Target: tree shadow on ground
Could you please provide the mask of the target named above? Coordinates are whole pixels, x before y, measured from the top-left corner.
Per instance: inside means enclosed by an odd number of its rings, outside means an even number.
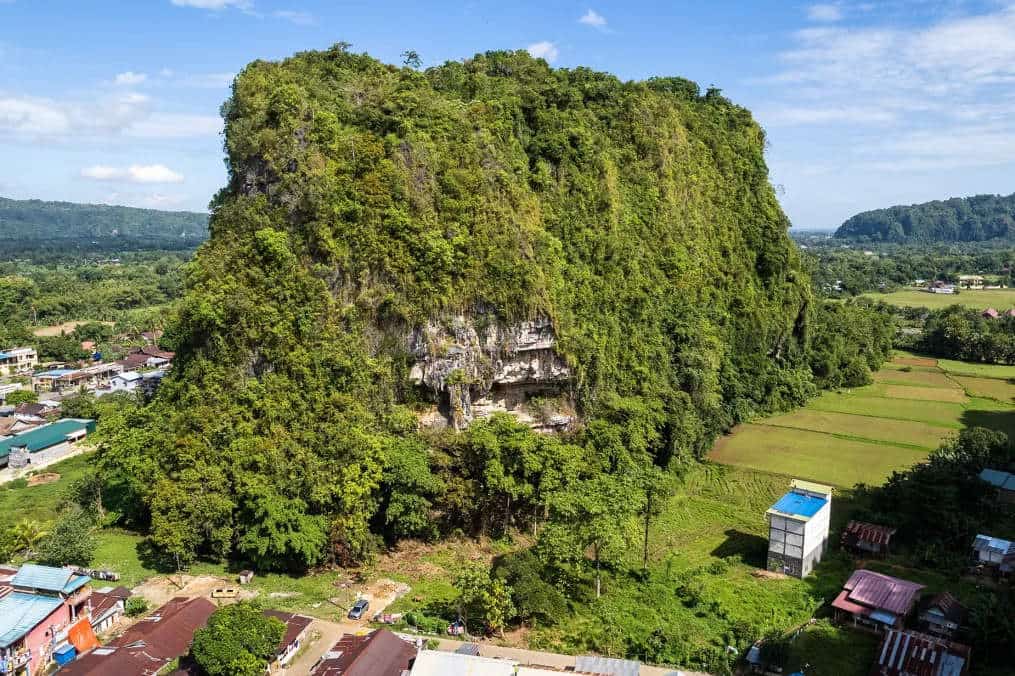
[[[766,568],[768,543],[765,538],[758,535],[733,529],[729,529],[724,532],[726,540],[711,552],[712,556],[720,558],[733,557],[739,558],[744,564],[757,568]]]
[[[999,411],[968,409],[961,415],[961,422],[967,427],[983,427],[1003,432],[1011,438],[1015,438],[1015,409],[1008,411]]]

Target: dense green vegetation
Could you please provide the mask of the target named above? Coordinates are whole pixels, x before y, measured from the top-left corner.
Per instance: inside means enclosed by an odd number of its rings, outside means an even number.
[[[1004,314],[998,317],[989,317],[978,311],[955,306],[930,312],[924,320],[922,333],[913,340],[914,347],[919,351],[939,357],[992,364],[1015,365],[1015,318]]]
[[[0,197],[0,249],[7,255],[19,255],[36,252],[41,249],[68,254],[68,248],[78,252],[93,251],[125,251],[135,249],[191,249],[207,237],[207,215],[193,212],[172,212],[117,206],[80,204],[34,200],[16,200]]]
[[[259,607],[249,602],[242,602],[221,607],[212,614],[206,626],[196,630],[191,648],[191,655],[204,674],[211,676],[259,676],[265,672],[269,662],[273,657],[285,633],[285,624],[276,618],[264,615]]]
[[[1015,194],[1007,196],[993,195],[981,195],[965,198],[956,198],[907,206],[897,206],[860,213],[845,221],[835,233],[836,238],[869,241],[910,242],[965,242],[1015,238]]]
[[[747,111],[682,79],[627,83],[586,69],[555,70],[523,53],[491,53],[421,72],[386,65],[338,46],[326,52],[302,54],[280,63],[254,62],[240,74],[225,112],[231,184],[215,199],[210,238],[190,270],[185,301],[168,335],[178,352],[174,375],[153,405],[139,412],[109,441],[102,460],[131,496],[128,523],[149,531],[156,546],[186,562],[198,555],[236,556],[268,569],[362,560],[376,534],[386,537],[459,526],[478,533],[556,515],[576,519],[604,496],[600,476],[702,456],[716,433],[752,414],[798,404],[815,391],[807,357],[810,294],[762,161],[763,135]],[[496,421],[450,441],[419,436],[409,405],[428,396],[407,386],[404,338],[422,320],[481,309],[496,322],[542,315],[553,318],[560,350],[575,369],[574,389],[586,424],[574,439],[545,441]],[[532,454],[535,465],[504,466],[512,447]],[[553,497],[568,486],[585,488],[593,503]]]

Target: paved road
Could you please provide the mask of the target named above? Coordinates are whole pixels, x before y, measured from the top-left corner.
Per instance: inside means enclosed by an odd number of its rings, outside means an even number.
[[[362,624],[337,623],[316,619],[310,628],[311,635],[319,634],[320,638],[310,643],[290,665],[285,674],[305,676],[309,670],[337,641],[345,633],[356,633],[368,630]],[[546,652],[496,646],[488,643],[481,643],[480,651],[483,656],[499,657],[516,660],[521,664],[559,668],[574,667],[575,657]],[[676,673],[685,676],[709,676],[703,673],[642,665],[639,676],[671,676]],[[463,645],[462,641],[440,638],[438,650],[453,652]]]

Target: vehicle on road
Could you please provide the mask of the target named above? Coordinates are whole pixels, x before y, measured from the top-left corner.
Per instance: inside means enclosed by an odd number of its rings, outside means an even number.
[[[348,614],[348,618],[354,620],[358,620],[362,618],[369,607],[369,602],[365,599],[359,599],[353,605]]]

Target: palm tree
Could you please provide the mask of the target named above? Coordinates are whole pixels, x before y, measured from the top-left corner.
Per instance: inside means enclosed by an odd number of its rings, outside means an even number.
[[[12,530],[16,551],[22,552],[23,555],[27,557],[33,552],[35,546],[45,537],[49,534],[44,525],[37,521],[27,519],[23,519],[13,527]]]

